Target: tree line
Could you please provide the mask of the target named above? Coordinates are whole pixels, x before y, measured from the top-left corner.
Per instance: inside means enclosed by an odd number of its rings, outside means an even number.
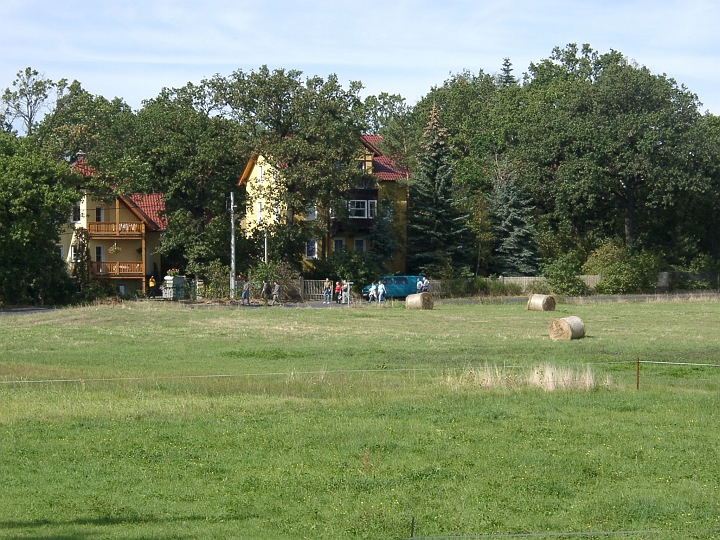
[[[654,74],[613,50],[604,53],[571,44],[532,65],[517,79],[507,58],[498,74],[466,72],[455,74],[410,106],[402,96],[387,93],[361,98],[362,83],[340,84],[336,76],[306,77],[299,71],[263,67],[166,89],[134,110],[120,98],[109,99],[87,92],[78,81],[51,81],[29,67],[2,94],[2,134],[0,140],[0,242],[8,246],[0,264],[0,297],[7,301],[61,287],[38,284],[38,255],[52,258],[56,234],[80,191],[68,164],[82,156],[97,172],[80,183],[100,197],[115,192],[164,192],[168,224],[160,249],[165,262],[199,276],[214,262],[229,264],[228,198],[252,152],[261,153],[279,169],[277,193],[287,211],[282,222],[269,225],[271,259],[297,266],[304,241],[329,235],[331,219],[347,218],[344,195],[367,180],[356,166],[361,133],[380,133],[382,151],[408,170],[408,270],[438,277],[547,274],[567,277],[584,269],[624,264],[639,271],[670,268],[717,271],[720,248],[718,221],[720,195],[717,116],[703,112],[697,96],[668,76]],[[322,253],[317,272],[328,270],[327,261],[373,274],[399,245],[387,224],[388,211],[377,218],[372,251],[364,255]],[[252,265],[262,257],[261,238],[238,235],[240,268]],[[320,219],[299,223],[293,218],[317,204]]]

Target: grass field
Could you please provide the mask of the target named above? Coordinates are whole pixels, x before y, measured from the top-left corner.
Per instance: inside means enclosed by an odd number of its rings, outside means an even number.
[[[413,524],[415,537],[509,537],[526,533],[548,537],[629,538],[720,538],[720,367],[720,333],[720,302],[559,305],[556,312],[527,312],[522,304],[486,305],[439,305],[431,312],[398,308],[270,309],[189,308],[155,301],[69,309],[0,319],[0,538],[47,539],[410,538]],[[553,343],[546,332],[551,319],[577,314],[586,322],[586,339]],[[641,360],[640,390],[636,390],[636,361]]]

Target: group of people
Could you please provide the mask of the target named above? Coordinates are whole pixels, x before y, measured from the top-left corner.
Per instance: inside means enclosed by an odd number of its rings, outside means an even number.
[[[430,291],[429,290],[429,280],[425,275],[425,277],[417,279],[416,289],[417,293],[426,292]]]
[[[278,281],[274,281],[272,287],[267,280],[263,280],[261,291],[261,296],[263,300],[263,304],[266,308],[270,302],[269,306],[274,306],[276,302],[280,304],[280,285]],[[237,278],[242,284],[241,305],[251,306],[250,297],[251,284],[249,280],[243,280],[241,276]]]
[[[386,289],[385,285],[381,279],[376,282],[374,280],[371,284],[368,296],[368,303],[372,303],[374,301],[380,303],[385,301]]]
[[[338,304],[345,303],[349,303],[349,298],[350,288],[349,283],[345,280],[335,282],[335,285],[333,289],[333,282],[327,277],[323,284],[323,304],[329,304],[333,301]]]

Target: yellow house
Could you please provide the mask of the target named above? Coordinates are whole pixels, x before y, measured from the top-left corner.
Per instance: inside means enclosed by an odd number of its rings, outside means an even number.
[[[160,244],[160,234],[168,227],[164,212],[164,203],[160,194],[134,194],[127,196],[117,195],[107,202],[85,195],[77,206],[73,208],[70,221],[60,236],[61,243],[58,248],[62,257],[67,262],[69,273],[73,270],[74,262],[78,259],[79,231],[87,230],[89,239],[88,243],[94,278],[114,281],[119,287],[121,294],[146,293],[149,276],[160,277],[161,257],[156,251]],[[73,166],[84,176],[92,175],[92,169],[81,160]]]
[[[308,238],[305,248],[304,259],[308,263],[318,258],[323,251],[323,243],[330,240],[326,250],[328,254],[334,251],[345,249],[356,251],[367,251],[371,246],[369,234],[381,202],[385,200],[392,202],[391,217],[392,227],[401,247],[392,259],[385,264],[389,272],[404,272],[406,264],[407,226],[406,218],[407,208],[407,183],[408,173],[398,167],[380,151],[377,145],[382,138],[377,135],[362,135],[362,152],[358,159],[358,167],[373,176],[374,183],[356,187],[347,194],[348,210],[348,223],[332,220],[328,238]],[[262,155],[254,154],[247,163],[238,183],[245,186],[248,202],[244,219],[240,226],[249,234],[257,227],[276,222],[285,211],[272,197],[274,180],[283,172],[275,169]],[[317,207],[307,209],[302,219],[310,221],[318,218]]]

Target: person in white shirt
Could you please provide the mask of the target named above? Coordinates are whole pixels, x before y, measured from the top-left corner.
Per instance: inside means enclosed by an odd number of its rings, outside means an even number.
[[[385,301],[385,297],[386,289],[384,284],[381,279],[378,283],[377,290],[377,294],[378,300],[376,300],[380,303]]]

